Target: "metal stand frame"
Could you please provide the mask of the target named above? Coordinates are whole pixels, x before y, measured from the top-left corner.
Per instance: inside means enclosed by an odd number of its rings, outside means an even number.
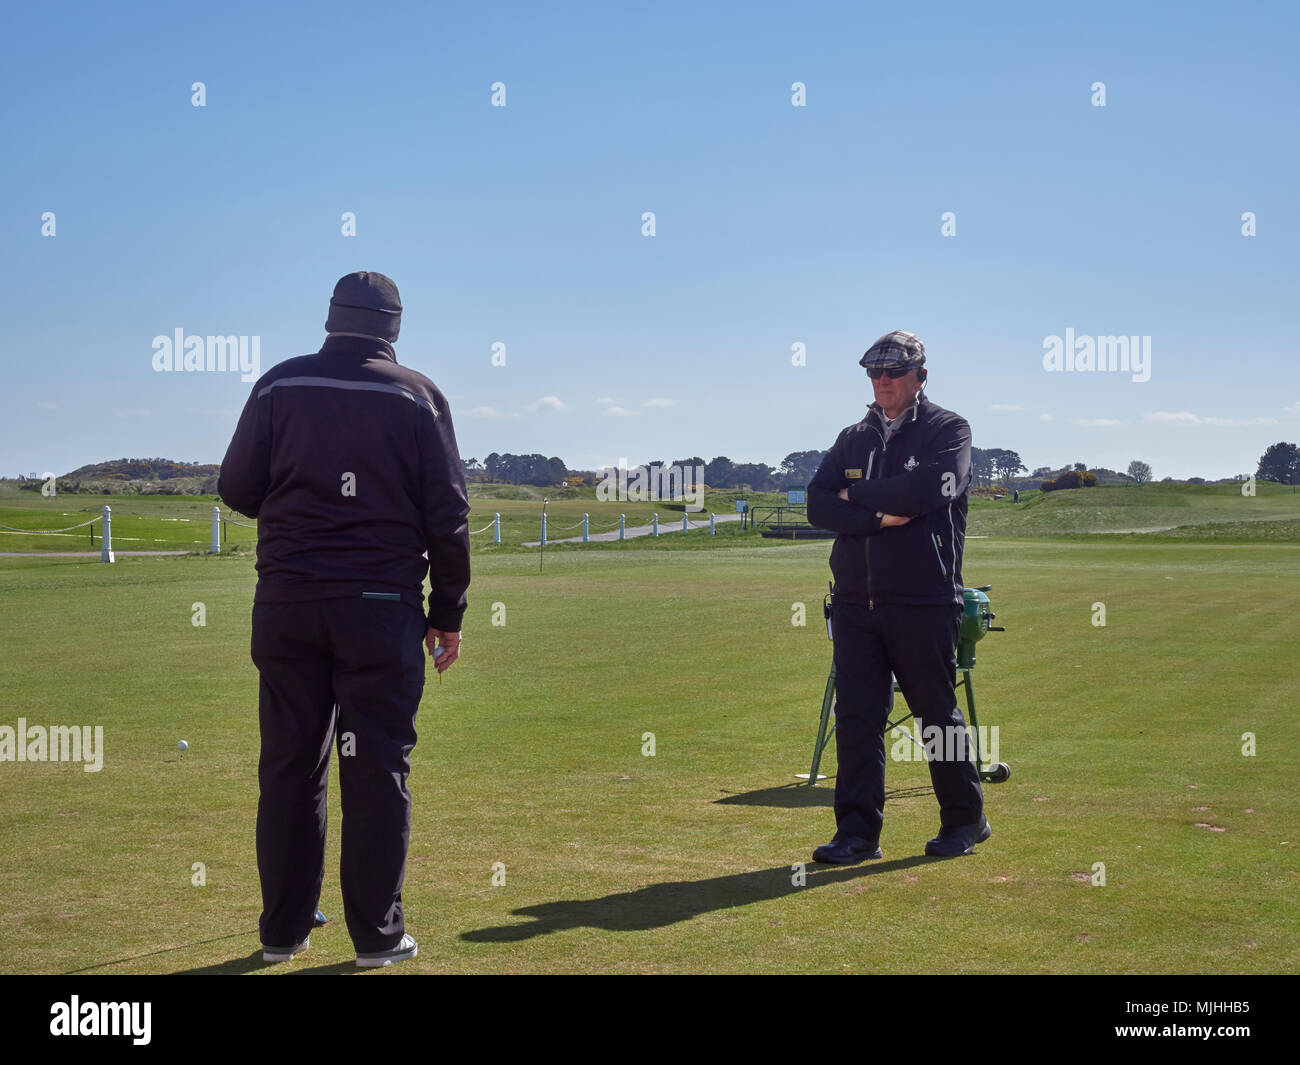
[[[969,732],[973,739],[975,758],[979,779],[984,782],[999,783],[1009,778],[1011,769],[1004,763],[989,765],[983,761],[979,745],[979,729],[970,667],[958,667],[958,687],[964,689]],[[834,735],[835,727],[830,720],[835,698],[836,668],[832,662],[824,694],[817,737],[808,779],[808,786],[814,786],[819,779],[818,770],[823,753]],[[885,732],[898,728],[916,716],[909,711],[896,720],[886,719]],[[892,692],[901,692],[900,686],[895,681]],[[916,744],[915,737],[908,731],[907,736]],[[890,715],[894,712],[891,693]]]

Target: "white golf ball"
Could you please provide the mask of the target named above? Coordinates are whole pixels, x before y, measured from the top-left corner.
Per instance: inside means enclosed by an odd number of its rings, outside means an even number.
[[[183,752],[187,750],[189,745],[185,740],[180,740],[177,745],[178,749]]]
[[[434,655],[435,659],[439,657],[446,652],[446,648],[441,646],[436,648]]]

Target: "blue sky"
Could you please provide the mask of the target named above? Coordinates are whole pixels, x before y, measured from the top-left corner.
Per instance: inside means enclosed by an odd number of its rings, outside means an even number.
[[[871,392],[857,358],[874,337],[901,327],[927,343],[933,400],[968,417],[977,446],[1016,449],[1030,468],[1076,462],[1121,469],[1142,458],[1159,478],[1249,473],[1269,443],[1300,438],[1296,328],[1297,16],[1291,4],[1103,4],[514,4],[124,4],[15,7],[6,17],[0,120],[6,151],[0,231],[0,347],[7,371],[0,421],[0,474],[55,471],[122,456],[219,462],[251,385],[235,374],[154,372],[152,338],[170,334],[259,336],[262,367],[319,348],[332,284],[353,269],[379,270],[396,280],[406,307],[397,359],[426,373],[449,396],[463,456],[539,451],[580,467],[697,455],[776,463],[789,451],[823,447],[862,415]],[[1044,370],[1044,340],[1073,335],[1150,337],[1150,376]],[[341,235],[343,212],[355,212],[357,236]],[[791,106],[794,82],[806,85],[806,107]],[[1242,236],[1242,213],[1255,213],[1256,236]],[[205,83],[205,107],[192,106],[192,83]],[[655,212],[655,236],[642,236],[642,213]],[[505,83],[506,107],[491,106],[495,82]],[[42,236],[42,213],[54,212],[55,236]],[[956,235],[942,236],[943,213],[955,213]],[[505,344],[506,366],[492,366],[493,343]],[[807,365],[792,366],[792,344],[804,344]]]

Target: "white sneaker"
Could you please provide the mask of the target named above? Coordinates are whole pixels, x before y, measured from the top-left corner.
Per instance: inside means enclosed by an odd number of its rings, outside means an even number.
[[[309,936],[300,943],[288,949],[268,947],[263,943],[263,961],[267,963],[282,962],[292,960],[295,955],[306,951],[310,945],[310,938]]]
[[[418,949],[417,943],[410,934],[405,934],[399,944],[390,950],[381,952],[364,954],[358,953],[356,957],[356,966],[360,968],[382,967],[417,957]]]

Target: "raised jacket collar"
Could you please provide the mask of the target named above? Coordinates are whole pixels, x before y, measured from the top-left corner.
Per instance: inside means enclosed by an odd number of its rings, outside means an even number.
[[[900,417],[905,417],[910,410],[911,415],[904,423],[900,423],[899,428],[904,424],[914,422],[921,411],[923,403],[928,402],[925,395],[924,390],[918,392],[912,404],[905,411],[901,412]],[[866,417],[869,418],[872,413],[876,413],[881,423],[882,436],[885,417],[883,409],[877,402],[873,401],[869,406]]]
[[[320,350],[320,354],[332,354],[384,358],[396,363],[395,352],[391,344],[376,337],[368,337],[346,334],[328,334]]]

